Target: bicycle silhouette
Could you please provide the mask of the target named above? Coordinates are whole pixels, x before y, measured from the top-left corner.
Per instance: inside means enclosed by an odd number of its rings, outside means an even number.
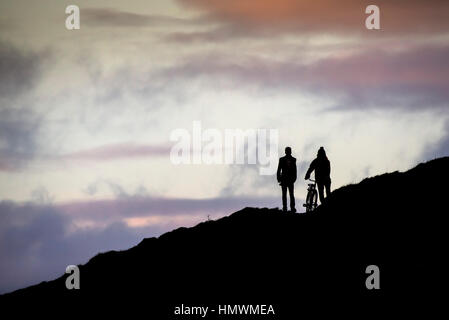
[[[309,180],[314,183],[310,183],[309,182],[307,191],[308,191],[306,199],[306,203],[302,206],[306,208],[306,212],[311,212],[316,209],[317,205],[317,200],[318,196],[316,188],[316,181],[311,179],[309,179]]]

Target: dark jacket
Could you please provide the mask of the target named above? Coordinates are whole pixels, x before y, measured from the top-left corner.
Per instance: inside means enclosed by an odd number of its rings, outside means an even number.
[[[326,158],[328,157],[317,157],[317,158],[313,160],[306,174],[306,179],[309,178],[312,171],[315,171],[315,179],[317,183],[322,184],[330,183],[330,174],[331,170],[330,165],[330,161]]]
[[[277,180],[282,184],[291,184],[295,182],[297,178],[297,174],[296,159],[290,155],[286,155],[286,156],[280,158],[279,161],[277,172]]]

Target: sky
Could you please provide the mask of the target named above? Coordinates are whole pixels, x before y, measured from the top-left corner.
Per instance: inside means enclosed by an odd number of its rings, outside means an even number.
[[[67,265],[84,263],[98,252],[127,249],[147,237],[157,236],[174,228],[224,216],[247,206],[281,207],[280,189],[274,176],[259,174],[259,166],[251,164],[172,164],[170,134],[177,129],[192,131],[194,121],[200,121],[204,129],[277,129],[279,134],[278,153],[282,155],[285,146],[291,146],[298,163],[299,178],[295,186],[297,199],[301,204],[306,192],[306,183],[302,178],[320,146],[324,146],[331,162],[332,189],[386,172],[407,170],[420,162],[449,154],[449,2],[444,0],[339,0],[156,0],[152,1],[80,0],[1,0],[0,5],[0,294],[60,276]],[[380,30],[367,30],[365,9],[370,3],[380,7]],[[80,30],[67,30],[65,7],[76,4],[80,9]]]

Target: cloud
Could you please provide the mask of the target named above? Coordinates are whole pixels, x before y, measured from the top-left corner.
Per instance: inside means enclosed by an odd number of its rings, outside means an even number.
[[[116,160],[125,159],[159,157],[168,157],[170,152],[170,146],[156,145],[140,145],[129,143],[107,145],[60,155],[52,155],[38,154],[37,150],[38,146],[36,136],[41,123],[37,121],[27,121],[25,115],[21,114],[18,121],[13,121],[6,111],[0,111],[0,151],[0,171],[16,171],[23,168],[26,163],[31,160],[41,160],[45,161],[71,163],[112,161]]]
[[[290,32],[338,34],[343,33],[357,33],[366,32],[364,22],[366,17],[365,8],[373,1],[347,0],[334,1],[330,0],[318,0],[314,1],[302,0],[267,0],[263,1],[253,0],[178,0],[178,2],[188,7],[196,9],[206,14],[210,15],[211,19],[230,25],[239,30],[239,34],[245,34],[245,30],[253,34],[255,29],[273,33],[286,33]],[[418,0],[405,1],[399,0],[392,0],[378,2],[381,12],[381,27],[383,31],[390,33],[440,33],[449,31],[449,21],[446,14],[449,8],[449,3],[444,0],[434,0],[430,5],[426,2]]]
[[[210,217],[219,217],[247,206],[269,206],[278,201],[271,198],[223,198],[201,199],[171,199],[137,195],[122,197],[116,199],[53,204],[42,202],[19,203],[8,201],[0,201],[0,293],[6,292],[60,276],[67,265],[84,263],[97,253],[112,250],[126,249],[138,243],[145,237],[157,236],[176,227],[193,225]],[[83,224],[86,220],[91,222]]]
[[[433,159],[441,157],[445,157],[449,156],[449,120],[447,120],[445,126],[445,130],[443,134],[440,139],[433,144],[427,147],[423,153],[422,160],[424,161]]]
[[[129,228],[123,223],[117,222],[110,224],[104,228],[93,228],[79,229],[75,232],[69,232],[71,221],[70,217],[64,216],[56,207],[49,205],[41,205],[29,203],[24,205],[11,202],[1,201],[0,206],[0,294],[59,276],[64,273],[66,265],[84,263],[95,254],[102,251],[114,249],[123,249],[133,245],[140,241],[145,233],[156,234],[162,232],[155,227],[149,227],[144,231],[138,228]]]
[[[37,114],[29,105],[30,101],[29,97],[40,77],[42,72],[42,68],[46,58],[40,53],[26,52],[22,51],[8,43],[0,41],[0,171],[13,171],[19,169],[28,161],[34,157],[37,147],[37,136],[42,123],[42,117]]]
[[[170,147],[161,145],[138,145],[131,143],[124,143],[122,144],[116,144],[103,146],[86,150],[78,151],[60,156],[59,158],[65,160],[87,160],[102,161],[126,158],[146,157],[155,156],[168,156],[170,151]]]
[[[238,57],[216,54],[204,55],[193,58],[165,71],[165,77],[178,79],[201,80],[206,77],[210,83],[210,78],[227,79],[237,88],[243,85],[256,86],[265,91],[274,90],[304,91],[323,96],[337,98],[335,105],[341,109],[392,108],[400,108],[414,110],[447,108],[449,99],[449,46],[411,46],[395,52],[386,49],[372,48],[343,55],[335,54],[311,63],[306,63],[301,55],[285,60],[277,60],[252,56]]]
[[[31,196],[33,200],[33,202],[40,204],[50,204],[53,202],[54,198],[54,197],[50,195],[49,191],[44,187],[43,186],[39,186],[31,192]]]
[[[0,108],[0,171],[14,171],[20,169],[30,160],[34,158],[38,148],[37,136],[42,124],[42,118],[28,108],[19,108],[15,109],[11,108]]]
[[[223,197],[199,199],[169,198],[133,195],[131,196],[122,194],[116,199],[71,202],[58,205],[58,209],[66,214],[78,218],[86,218],[90,220],[97,221],[113,220],[132,217],[137,217],[151,215],[162,215],[167,217],[181,215],[194,215],[208,213],[223,213],[238,209],[249,205],[254,206],[273,206],[276,202],[277,198],[267,197],[260,198],[256,197]]]
[[[109,181],[102,179],[98,179],[98,180],[88,185],[88,186],[85,190],[87,194],[92,196],[97,194],[99,189],[103,183],[105,185],[112,191],[113,195],[117,198],[125,198],[130,196],[124,189],[122,186],[111,181]]]
[[[7,106],[7,101],[3,101],[7,98],[10,99],[16,98],[20,94],[30,90],[40,75],[41,65],[44,59],[45,59],[43,55],[31,52],[24,52],[6,42],[0,41],[0,108],[2,109]]]
[[[120,185],[112,181],[105,179],[98,179],[86,187],[85,193],[91,196],[98,195],[99,190],[105,185],[112,193],[115,198],[120,198],[125,199],[123,198],[140,197],[147,197],[149,194],[147,189],[142,185],[138,186],[134,193],[132,194],[128,192]]]
[[[81,10],[81,13],[83,21],[86,25],[98,27],[104,26],[111,27],[138,27],[149,26],[156,27],[179,26],[183,26],[203,24],[206,22],[201,18],[191,19],[184,19],[161,15],[151,15],[129,12],[108,8],[87,8]]]
[[[237,28],[231,25],[220,25],[207,30],[193,31],[176,31],[169,33],[165,35],[164,40],[186,44],[190,44],[194,42],[219,42],[228,40],[233,39],[246,38],[250,38],[266,36],[270,36],[270,33],[266,31],[248,27],[244,29]]]
[[[224,188],[220,192],[220,196],[225,198],[228,197],[240,197],[245,195],[249,196],[250,195],[267,196],[269,199],[273,193],[273,190],[277,189],[278,184],[274,175],[262,175],[260,174],[258,165],[245,164],[241,165],[230,165],[230,174]],[[272,202],[276,204],[276,201]]]

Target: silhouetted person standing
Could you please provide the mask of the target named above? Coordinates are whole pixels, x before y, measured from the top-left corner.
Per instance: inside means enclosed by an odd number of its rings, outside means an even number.
[[[305,179],[309,179],[312,171],[315,171],[315,180],[317,184],[318,188],[319,197],[321,204],[325,200],[324,193],[324,187],[326,190],[326,197],[328,197],[331,192],[330,188],[331,184],[330,171],[331,171],[330,162],[327,157],[324,148],[320,147],[317,154],[317,158],[313,160],[306,174]]]
[[[297,179],[297,175],[296,158],[292,157],[290,147],[285,147],[285,156],[280,158],[277,171],[277,180],[280,184],[282,189],[282,195],[283,211],[286,212],[287,210],[287,188],[290,196],[290,207],[292,212],[296,212],[295,206],[294,189],[294,183]]]

